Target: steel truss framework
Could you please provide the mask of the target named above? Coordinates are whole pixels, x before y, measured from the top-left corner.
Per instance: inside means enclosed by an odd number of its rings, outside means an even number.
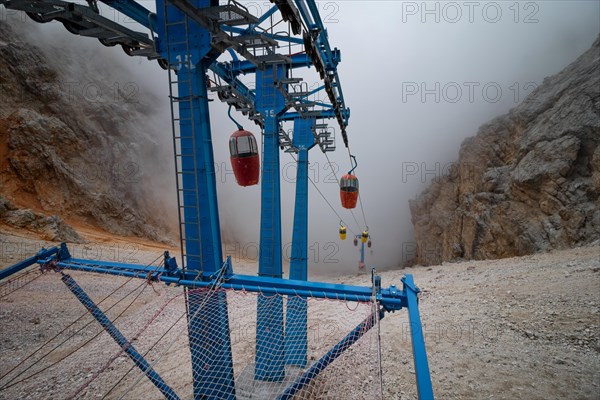
[[[212,287],[218,283],[224,288],[290,296],[295,296],[284,319],[283,301],[259,302],[257,309],[256,360],[255,380],[282,381],[286,365],[306,367],[306,303],[301,300],[309,297],[363,301],[376,300],[384,313],[406,308],[409,314],[418,393],[421,399],[432,399],[433,395],[417,303],[418,290],[409,274],[402,279],[403,288],[382,288],[379,277],[374,275],[372,288],[307,281],[308,183],[308,151],[318,145],[323,152],[336,150],[331,130],[320,120],[335,119],[344,144],[348,148],[347,124],[351,113],[345,102],[337,69],[342,54],[331,46],[314,0],[271,0],[272,8],[256,17],[234,0],[221,4],[216,0],[156,0],[156,14],[132,0],[99,0],[133,20],[150,32],[145,33],[127,28],[101,15],[96,0],[87,0],[88,6],[57,0],[0,0],[6,8],[23,11],[37,22],[59,21],[73,34],[96,38],[105,46],[120,45],[128,55],[156,59],[169,75],[181,240],[181,269],[174,258],[165,253],[165,268],[71,258],[66,245],[42,251],[35,256],[0,272],[2,279],[36,263],[48,267],[136,277],[192,288]],[[216,92],[218,98],[244,114],[263,129],[260,244],[258,277],[234,274],[229,257],[223,262],[208,101],[208,91]],[[235,398],[229,339],[226,300],[223,296],[222,305],[213,311],[220,315],[221,348],[213,360],[203,359],[202,340],[190,341],[190,348],[193,362],[194,399],[212,398],[211,393],[227,393],[226,398]],[[290,271],[290,279],[282,279],[281,209],[279,173],[280,149],[298,154],[298,173]],[[356,329],[308,370],[280,398],[288,398],[317,374],[337,355],[358,339]],[[323,83],[314,90],[303,90],[302,79],[290,76],[292,69],[314,67]],[[76,284],[65,277],[70,289],[107,330],[114,328]],[[188,295],[189,336],[197,336],[206,320],[194,317],[203,299]],[[291,32],[277,32],[265,26],[275,16],[287,22]],[[219,376],[208,376],[202,365],[207,361],[221,366]],[[283,121],[294,122],[293,139],[280,127]],[[301,45],[304,51],[294,54],[282,54],[282,48]],[[256,87],[252,90],[239,78],[254,74]],[[127,341],[117,331],[110,335],[121,345]],[[325,92],[327,101],[310,100],[318,92]],[[210,70],[220,81],[216,86],[207,79]],[[134,362],[143,369],[146,361],[130,354]],[[170,388],[162,389],[167,398],[177,398]],[[218,61],[226,50],[232,58],[227,61]],[[149,377],[153,382],[161,380],[152,370]],[[367,319],[358,329],[373,326]]]

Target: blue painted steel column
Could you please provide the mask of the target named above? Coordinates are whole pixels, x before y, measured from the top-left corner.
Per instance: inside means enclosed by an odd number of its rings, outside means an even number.
[[[183,67],[178,74],[178,98],[183,99],[191,99],[191,101],[183,100],[179,102],[182,161],[182,184],[186,241],[187,269],[198,270],[208,273],[216,272],[223,263],[216,185],[214,157],[213,153],[208,102],[206,75],[207,67],[202,60],[192,72]],[[188,85],[187,80],[191,80],[192,86]]]
[[[182,157],[182,183],[186,242],[187,270],[209,273],[217,271],[222,266],[222,254],[215,174],[208,104],[206,74],[207,66],[203,59],[192,72],[184,68],[178,72],[179,89],[178,96],[181,100],[188,97],[192,100],[179,102],[181,139]],[[216,292],[207,299],[207,291],[189,291],[188,296],[188,323],[194,382],[194,398],[198,400],[208,398],[235,399],[235,390],[226,297],[225,292]],[[189,78],[192,82],[191,91],[187,82]]]
[[[279,114],[284,111],[285,99],[276,86],[277,81],[286,77],[286,67],[281,64],[275,64],[256,72],[256,108],[264,118],[262,175],[261,184],[261,228],[260,235],[259,268],[258,272],[260,276],[280,278],[282,274],[281,213],[280,195],[279,148]],[[282,381],[285,376],[284,331],[283,322],[283,297],[278,295],[269,297],[258,296],[257,314],[255,379],[269,381]]]
[[[157,0],[157,32],[160,39],[157,43],[157,49],[177,73],[177,93],[174,99],[179,109],[179,163],[180,167],[184,231],[185,235],[185,265],[188,271],[210,273],[216,272],[223,264],[215,173],[208,102],[206,74],[209,66],[213,61],[210,33],[169,3],[165,8],[164,0]],[[202,290],[187,292],[189,338],[192,364],[194,399],[235,399],[235,389],[226,297],[225,293]],[[216,2],[208,0],[190,0],[191,4],[199,8],[209,7]]]
[[[315,122],[315,118],[299,119],[294,120],[294,129],[293,144],[298,150],[296,185],[296,193],[290,267],[290,279],[307,281],[308,277],[308,266],[307,262],[308,242],[308,152],[316,144],[312,130]],[[285,345],[286,364],[304,368],[307,363],[307,299],[295,296],[291,296],[287,301]]]
[[[411,330],[411,338],[413,350],[413,354],[418,394],[420,400],[432,400],[434,399],[427,357],[418,305],[417,295],[419,291],[414,284],[413,278],[411,274],[406,274],[402,279],[407,300],[407,305]]]
[[[47,250],[43,248],[35,255],[0,271],[0,280],[8,277],[36,263],[38,260],[47,258],[52,255],[56,254],[58,251],[58,247],[53,247]]]
[[[63,275],[61,279],[69,289],[94,317],[136,365],[161,392],[168,400],[179,400],[179,398],[174,392],[151,367],[141,354],[139,354],[135,348],[122,334],[89,297],[81,287],[68,275]]]
[[[362,241],[362,237],[361,240],[361,261],[360,261],[363,268],[364,268],[365,264],[365,243]]]

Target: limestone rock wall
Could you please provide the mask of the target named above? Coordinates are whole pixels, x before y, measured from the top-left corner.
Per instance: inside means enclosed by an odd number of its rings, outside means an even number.
[[[481,126],[476,136],[468,138],[462,143],[455,167],[448,175],[434,181],[410,206],[417,247],[416,263],[426,265],[457,259],[485,259],[509,257],[571,247],[596,241],[600,238],[600,37],[589,50],[558,74],[548,78],[521,104],[508,113]]]

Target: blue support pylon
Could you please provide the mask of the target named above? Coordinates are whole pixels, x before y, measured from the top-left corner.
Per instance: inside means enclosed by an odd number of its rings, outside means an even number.
[[[362,270],[364,270],[365,266],[365,244],[361,239],[361,256],[359,266],[359,271]]]
[[[287,67],[282,64],[274,64],[256,72],[256,108],[264,119],[262,176],[261,181],[261,221],[258,275],[262,277],[282,278],[281,210],[280,188],[279,115],[285,110],[285,98],[276,86],[277,82],[285,78],[287,74]],[[259,296],[257,306],[256,351],[255,379],[267,381],[281,381],[285,378],[283,300],[282,296]]]
[[[180,128],[182,148],[193,148],[189,155],[182,158],[184,220],[186,240],[186,269],[192,271],[201,271],[206,274],[215,273],[222,263],[222,247],[221,243],[211,134],[206,81],[206,65],[202,60],[192,72],[184,68],[178,72],[179,98],[189,96],[192,102],[180,101]],[[188,327],[194,379],[194,396],[196,400],[211,398],[218,399],[235,399],[235,390],[229,329],[228,312],[225,292],[218,292],[211,295],[217,297],[209,300],[205,291],[188,293]],[[190,92],[185,82],[188,78],[192,81],[192,91]],[[207,351],[207,346],[211,346],[211,351]]]
[[[315,124],[315,118],[297,118],[294,122],[293,146],[298,149],[296,186],[296,194],[289,279],[306,281],[308,277],[308,169],[308,152],[316,143],[312,130]],[[307,299],[297,296],[288,297],[287,304],[285,331],[285,349],[286,365],[305,367],[307,363]]]
[[[157,41],[157,49],[177,74],[176,83],[170,79],[172,108],[178,108],[178,117],[173,119],[180,213],[182,232],[183,262],[186,270],[198,274],[212,274],[222,267],[223,261],[216,184],[209,111],[206,74],[215,57],[212,50],[210,33],[171,4],[157,0],[157,10],[158,20],[164,22],[157,27],[161,41]],[[189,344],[191,355],[194,399],[235,399],[235,387],[226,296],[224,292],[204,291],[187,291]],[[214,5],[212,0],[194,0],[192,4],[200,9]],[[174,85],[178,93],[173,95]]]
[[[214,161],[209,114],[205,63],[201,61],[192,72],[183,67],[177,74],[178,82],[178,92],[179,106],[181,146],[182,184],[184,220],[186,243],[186,268],[192,270],[200,270],[209,274],[217,271],[222,264],[222,250],[218,210]]]
[[[409,320],[411,331],[411,338],[418,396],[420,400],[433,400],[434,398],[427,357],[418,304],[418,300],[417,296],[420,291],[415,285],[411,274],[406,274],[402,279],[404,290],[406,297]]]

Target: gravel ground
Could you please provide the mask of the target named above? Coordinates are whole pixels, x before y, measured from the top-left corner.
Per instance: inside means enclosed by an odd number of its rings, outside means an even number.
[[[420,308],[435,396],[441,399],[600,399],[600,243],[592,246],[510,259],[456,263],[381,272],[383,286],[399,285],[402,274],[411,273],[422,290]],[[82,328],[80,332],[27,372],[41,371],[32,378],[0,391],[0,399],[68,399],[87,384],[74,398],[91,399],[102,398],[132,365],[101,328],[87,316],[71,327],[66,327],[85,311],[62,283],[58,274],[48,273],[12,293],[16,287],[0,286],[0,376],[4,375],[42,344],[57,334],[66,335]],[[95,301],[99,301],[121,285],[126,285],[101,305],[103,309],[113,306],[107,313],[113,319],[122,312],[116,323],[127,337],[133,337],[161,310],[160,314],[134,344],[142,353],[183,314],[184,306],[180,288],[161,285],[147,286],[138,280],[128,282],[125,278],[84,273],[69,272]],[[324,385],[312,391],[311,398],[379,398],[376,330],[372,330],[362,342],[333,364],[323,379]],[[381,340],[384,399],[415,399],[416,390],[407,314],[401,310],[381,320]],[[311,338],[309,354],[319,356],[368,314],[369,308],[365,304],[350,312],[357,305],[314,300],[309,304],[311,333],[321,332]],[[184,396],[191,391],[189,353],[185,334],[183,319],[149,356],[165,380]],[[95,236],[96,242],[72,247],[73,256],[127,262],[149,263],[161,254],[165,246],[119,238]],[[231,318],[244,323],[231,326],[234,354],[244,354],[249,362],[253,353],[253,334],[244,336],[242,327],[252,323],[247,316],[256,312],[246,310],[256,301],[249,295],[237,294],[230,297]],[[0,238],[0,267],[5,267],[34,253],[39,247],[53,244],[36,240],[32,235],[3,229]],[[125,399],[159,399],[161,395],[144,380],[133,386],[138,375],[131,373],[105,398],[119,398],[129,388]],[[330,282],[369,285],[369,275],[345,275],[322,277]],[[235,264],[236,272],[254,274],[257,266],[251,263]],[[50,366],[89,340],[89,344],[56,365]],[[23,368],[18,368],[0,381],[1,388]],[[169,352],[157,362],[156,357],[170,344]],[[133,295],[116,304],[116,300],[133,290]],[[42,355],[42,350],[23,365]],[[60,344],[61,335],[52,344]],[[22,374],[14,383],[28,375]]]

